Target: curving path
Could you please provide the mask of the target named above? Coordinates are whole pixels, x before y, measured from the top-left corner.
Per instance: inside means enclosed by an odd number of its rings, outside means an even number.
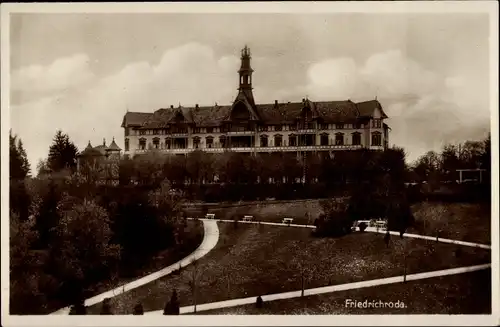
[[[219,229],[215,220],[199,219],[203,221],[204,229],[204,237],[202,242],[198,248],[192,253],[181,260],[161,270],[118,287],[85,300],[85,306],[90,306],[101,302],[106,298],[111,298],[144,285],[167,275],[178,269],[180,264],[183,268],[184,267],[204,256],[212,250],[217,244],[219,237]],[[69,313],[71,307],[65,307],[51,314],[65,315]]]
[[[404,282],[404,275],[392,277],[356,282],[316,288],[308,289],[304,289],[304,296],[323,294],[355,289],[384,285]],[[491,264],[480,265],[456,268],[427,272],[406,275],[406,281],[416,280],[465,273],[491,268]],[[256,303],[256,296],[250,297],[200,304],[197,305],[196,312],[232,307]],[[301,297],[301,290],[271,294],[261,296],[264,302]],[[194,306],[180,307],[180,313],[182,314],[194,312]],[[145,315],[154,315],[163,314],[163,310],[145,312]]]
[[[404,275],[392,277],[370,280],[316,288],[304,290],[304,296],[308,296],[342,291],[405,282]],[[406,281],[410,281],[443,276],[459,274],[491,268],[491,264],[485,264],[420,273],[406,275]],[[197,312],[238,306],[255,303],[256,296],[209,303],[197,304]],[[441,238],[405,233],[403,237],[417,238],[472,247],[487,249],[491,249],[491,245]],[[301,297],[302,290],[264,295],[262,297],[263,301],[271,301]],[[315,228],[315,226],[309,225],[289,224],[265,222],[245,221],[239,221],[240,223],[257,224],[310,228]],[[180,307],[180,313],[182,314],[194,312],[194,306]],[[379,230],[373,227],[369,227],[364,230],[368,232],[385,233],[387,231]],[[162,310],[145,312],[145,315],[154,315],[163,314]],[[390,234],[399,236],[399,232],[390,231]],[[234,222],[231,220],[213,220],[224,222]]]

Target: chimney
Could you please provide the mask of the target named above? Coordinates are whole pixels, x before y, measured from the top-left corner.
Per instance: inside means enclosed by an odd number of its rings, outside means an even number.
[[[106,142],[104,137],[103,140],[103,146],[106,146]]]
[[[199,107],[199,105],[197,104],[195,104],[195,108],[198,109]]]
[[[277,108],[278,104],[278,100],[275,100],[275,105]]]
[[[170,108],[173,109],[173,105],[171,105]]]
[[[304,99],[303,97],[302,102],[305,103],[305,98]]]

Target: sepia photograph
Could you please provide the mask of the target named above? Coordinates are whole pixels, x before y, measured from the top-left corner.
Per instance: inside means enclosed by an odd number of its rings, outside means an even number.
[[[2,326],[130,325],[295,325],[460,324],[495,325],[499,323],[498,215],[498,2],[421,2],[405,3],[392,2],[258,3],[6,4],[2,8]]]

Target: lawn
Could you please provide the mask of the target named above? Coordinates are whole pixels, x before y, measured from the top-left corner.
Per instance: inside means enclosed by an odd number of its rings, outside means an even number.
[[[244,203],[240,205],[236,204],[232,205],[222,204],[208,206],[208,212],[215,214],[216,219],[223,219],[232,220],[235,218],[241,219],[246,215],[253,215],[255,220],[271,222],[282,222],[284,217],[294,218],[294,223],[301,224],[312,224],[317,217],[321,214],[322,210],[319,204],[321,200],[317,199],[309,200],[285,201],[258,202],[246,204]],[[189,214],[201,216],[201,211],[199,206],[187,210]],[[309,220],[305,215],[309,214]]]
[[[491,243],[491,209],[489,204],[471,203],[451,203],[429,202],[422,202],[412,206],[412,211],[415,217],[416,222],[416,226],[408,230],[409,233],[416,233],[426,235],[436,235],[436,230],[441,229],[440,237],[487,244]]]
[[[239,224],[236,229],[234,224],[219,222],[220,238],[216,247],[196,264],[198,275],[197,282],[197,303],[213,302],[236,298],[276,293],[300,289],[301,285],[301,266],[306,270],[306,288],[317,287],[401,275],[404,270],[403,263],[404,243],[408,250],[408,274],[490,262],[490,252],[482,249],[461,247],[460,254],[454,255],[458,246],[416,239],[402,239],[392,237],[390,247],[385,247],[382,234],[368,233],[354,233],[338,239],[312,237],[310,229],[290,227]],[[193,296],[189,284],[196,266],[190,265],[182,270],[180,274],[166,276],[154,282],[115,297],[110,301],[115,313],[124,314],[132,312],[132,308],[138,301],[143,304],[145,311],[161,310],[175,288],[178,293],[181,306],[193,305]],[[89,313],[98,313],[100,308],[99,304],[89,308]]]
[[[395,284],[371,287],[300,298],[273,301],[265,303],[263,308],[259,309],[254,305],[249,305],[199,312],[203,315],[232,314],[246,315],[257,314],[344,314],[348,315],[357,314],[491,314],[491,269],[456,275],[446,276]],[[352,308],[345,305],[346,299],[359,302],[370,301],[395,302],[399,301],[404,303],[405,308]]]
[[[88,298],[104,292],[145,276],[169,266],[185,257],[196,250],[202,242],[204,235],[204,229],[202,221],[187,221],[187,224],[185,246],[182,248],[168,248],[159,252],[144,265],[139,268],[133,273],[133,277],[120,276],[113,280],[104,281],[98,284],[94,284],[92,287],[85,290],[85,297]]]

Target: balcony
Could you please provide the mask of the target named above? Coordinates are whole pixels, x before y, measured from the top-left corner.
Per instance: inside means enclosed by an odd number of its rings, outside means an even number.
[[[240,152],[285,152],[308,151],[332,151],[353,150],[362,149],[364,145],[316,145],[314,146],[287,146],[251,147],[231,147],[226,148],[222,147],[202,148],[195,149],[193,148],[161,149],[157,151],[164,153],[177,153],[182,154],[191,152],[195,150],[200,150],[211,153],[221,153],[225,151]],[[151,150],[135,150],[136,154],[146,153]],[[369,148],[376,150],[378,149],[382,150],[384,148],[381,146],[374,146]]]
[[[237,136],[244,135],[254,135],[255,133],[256,132],[249,130],[239,131],[233,130],[235,131],[229,131],[224,134],[228,136],[232,136],[239,135]]]
[[[293,132],[300,134],[314,134],[318,131],[315,129],[301,129],[303,128],[299,129]]]

